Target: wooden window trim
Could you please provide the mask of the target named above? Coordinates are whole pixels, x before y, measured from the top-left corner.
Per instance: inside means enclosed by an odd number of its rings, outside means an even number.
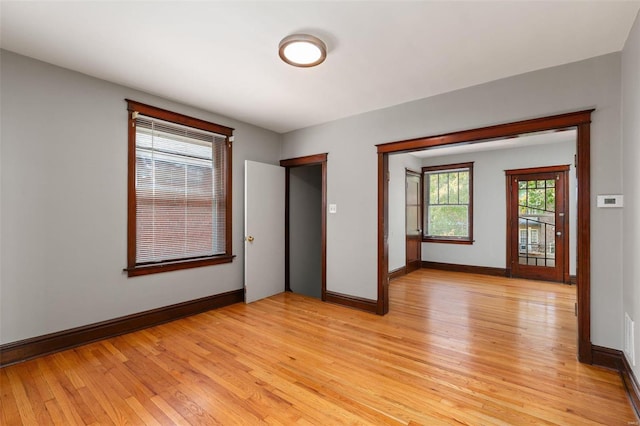
[[[233,262],[232,252],[232,154],[233,128],[228,127],[127,99],[124,99],[127,103],[128,117],[128,210],[127,233],[127,267],[124,269],[130,277],[192,268]],[[220,134],[226,137],[225,152],[226,171],[225,182],[225,253],[219,255],[141,264],[136,263],[136,189],[135,185],[136,167],[136,139],[135,116],[134,112],[147,116],[182,125]]]
[[[428,230],[425,216],[423,216],[423,234],[422,241],[432,243],[458,244],[465,245],[472,245],[474,241],[473,236],[473,162],[460,163],[432,166],[427,166],[422,168],[423,184],[422,193],[423,191],[423,215],[427,214],[428,206],[427,198],[425,193],[426,187],[426,179],[424,179],[425,173],[458,169],[469,169],[469,192],[468,215],[468,223],[469,233],[467,237],[455,237],[433,236],[426,236],[424,233]]]
[[[422,240],[423,242],[434,243],[456,244],[463,245],[472,245],[475,241],[472,239],[467,238],[443,237],[427,237],[423,236]]]

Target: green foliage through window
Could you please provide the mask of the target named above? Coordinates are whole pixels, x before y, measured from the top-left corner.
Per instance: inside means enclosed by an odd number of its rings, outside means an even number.
[[[423,168],[425,191],[425,237],[430,238],[453,239],[471,239],[470,215],[470,207],[472,190],[471,186],[472,178],[472,162],[450,166],[428,167]]]
[[[519,198],[519,213],[525,215],[540,215],[555,211],[555,180],[551,179],[549,180],[527,180],[518,182]]]

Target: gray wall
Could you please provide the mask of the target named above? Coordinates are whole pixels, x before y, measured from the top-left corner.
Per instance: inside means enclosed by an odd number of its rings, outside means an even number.
[[[280,157],[281,136],[259,128],[57,67],[8,52],[1,51],[1,205],[0,342],[5,343],[66,329],[236,289],[243,288],[243,163],[245,159],[277,164]],[[130,278],[122,270],[126,266],[127,180],[127,115],[125,97],[236,128],[233,152],[233,250],[236,257],[234,263]]]
[[[619,193],[622,189],[621,112],[621,54],[615,53],[557,67],[549,68],[379,110],[284,134],[283,159],[326,152],[332,157],[328,165],[328,202],[338,204],[338,213],[328,217],[327,290],[375,300],[377,292],[377,165],[376,144],[468,129],[596,107],[592,119],[592,155],[591,186],[593,194]],[[622,344],[622,246],[621,210],[595,209],[595,195],[592,200],[592,313],[592,340],[594,344],[619,349]]]
[[[290,286],[292,291],[313,297],[321,298],[321,277],[322,237],[321,233],[322,227],[322,166],[310,166],[294,167],[290,169],[290,193],[289,197],[290,219]]]
[[[328,163],[328,202],[338,204],[338,214],[328,215],[327,290],[375,300],[377,291],[376,210],[377,161],[375,144],[461,130],[595,107],[592,126],[592,295],[592,343],[621,350],[623,310],[635,317],[640,313],[638,260],[638,207],[633,195],[639,193],[637,169],[639,129],[638,60],[639,33],[637,20],[623,54],[612,54],[508,78],[288,133],[280,147],[281,136],[243,123],[3,51],[0,72],[1,109],[0,186],[0,300],[0,342],[5,343],[230,290],[242,288],[242,215],[243,161],[247,159],[276,164],[278,159],[330,152],[332,161]],[[127,279],[122,270],[126,262],[126,97],[235,127],[233,200],[233,241],[236,260],[229,264]],[[594,195],[622,193],[624,154],[626,209],[596,209]],[[624,153],[621,134],[622,73],[624,77]],[[623,253],[622,213],[626,222]],[[624,309],[623,304],[623,257],[624,261]]]
[[[504,268],[506,267],[506,187],[505,170],[556,165],[571,165],[569,176],[569,200],[570,274],[576,275],[576,232],[577,208],[575,167],[573,167],[576,141],[544,145],[537,147],[513,148],[456,155],[425,158],[423,166],[451,164],[474,161],[473,223],[474,245],[431,243],[422,243],[422,260],[447,263]]]
[[[389,253],[388,270],[393,271],[406,265],[406,195],[405,176],[407,168],[416,171],[421,172],[422,160],[410,154],[395,154],[389,156],[389,233],[388,237]]]
[[[623,168],[625,205],[623,209],[623,274],[624,286],[623,293],[624,309],[635,322],[635,356],[638,361],[633,369],[636,377],[640,377],[640,325],[640,268],[639,260],[640,256],[640,78],[640,17],[637,17],[624,48],[622,55],[623,131]],[[616,319],[622,324],[624,320],[621,313]]]

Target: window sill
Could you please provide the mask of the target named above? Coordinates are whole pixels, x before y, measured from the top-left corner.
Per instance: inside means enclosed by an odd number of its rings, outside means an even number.
[[[456,244],[467,245],[472,245],[474,242],[474,240],[463,239],[441,238],[423,237],[422,242],[435,243]]]
[[[142,265],[138,265],[124,269],[127,273],[129,278],[130,277],[165,272],[200,267],[226,263],[230,263],[233,261],[234,255],[222,255],[218,256],[202,258],[190,260],[183,260]]]

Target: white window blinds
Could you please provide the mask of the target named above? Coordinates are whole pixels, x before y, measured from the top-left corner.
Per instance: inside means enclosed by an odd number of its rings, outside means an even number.
[[[225,253],[226,170],[225,148],[226,136],[145,116],[139,114],[136,118],[136,164],[135,168],[136,220],[136,263],[140,264],[206,257]]]

